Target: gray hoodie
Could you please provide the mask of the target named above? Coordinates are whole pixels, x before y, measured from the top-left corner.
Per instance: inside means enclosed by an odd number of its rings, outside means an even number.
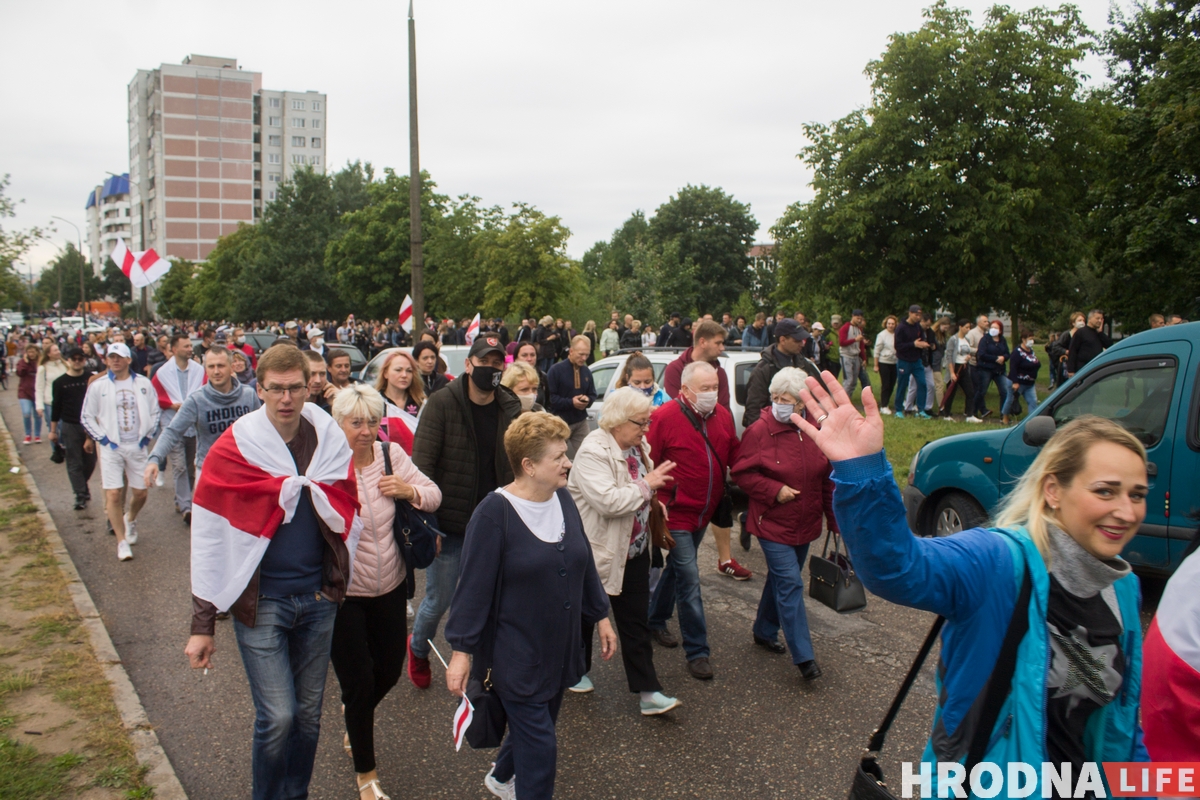
[[[201,468],[208,450],[221,434],[239,418],[257,409],[261,404],[256,392],[233,377],[230,391],[223,394],[207,383],[187,397],[169,425],[163,429],[149,458],[161,469],[171,449],[194,426],[197,438],[195,465]]]

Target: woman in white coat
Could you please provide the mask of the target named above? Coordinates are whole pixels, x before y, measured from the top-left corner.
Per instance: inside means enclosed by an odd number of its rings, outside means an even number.
[[[644,439],[652,411],[650,398],[637,389],[626,387],[614,391],[605,401],[598,429],[586,436],[575,457],[567,485],[578,508],[593,552],[600,579],[609,598],[620,640],[620,649],[630,691],[639,694],[641,715],[650,716],[664,713],[681,704],[675,698],[664,696],[653,665],[651,632],[648,625],[650,553],[650,507],[655,491],[672,479],[669,474],[676,464],[668,461],[655,467],[650,459],[649,446]],[[591,663],[592,626],[585,624],[583,632],[588,670]],[[594,686],[587,674],[572,692],[591,692]]]

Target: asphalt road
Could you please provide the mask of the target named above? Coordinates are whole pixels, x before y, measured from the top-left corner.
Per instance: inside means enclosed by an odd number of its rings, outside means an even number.
[[[751,629],[766,567],[758,546],[744,555],[734,540],[735,557],[756,573],[749,582],[736,582],[715,572],[716,556],[710,538],[704,542],[702,587],[716,679],[704,683],[688,676],[682,650],[655,649],[655,662],[666,693],[680,698],[684,705],[663,717],[642,718],[627,688],[619,657],[593,666],[594,694],[566,696],[559,719],[557,798],[845,798],[856,763],[930,625],[932,616],[871,597],[865,612],[841,616],[810,599],[807,606],[816,654],[825,676],[807,685],[787,657],[770,654],[752,644]],[[230,622],[218,623],[216,667],[206,676],[189,668],[182,652],[190,628],[189,532],[174,510],[170,486],[154,490],[138,521],[140,539],[133,562],[117,562],[114,539],[106,535],[98,469],[91,482],[94,500],[87,510],[76,513],[64,466],[51,463],[46,442],[20,449],[185,789],[193,800],[249,797],[253,709]],[[392,798],[487,798],[481,782],[495,751],[453,751],[450,717],[458,703],[444,688],[443,671],[434,661],[434,686],[422,692],[404,677],[376,712],[380,782]],[[329,669],[322,733],[311,789],[313,798],[357,798],[351,761],[343,753],[338,684]],[[889,737],[883,760],[885,775],[899,777],[901,761],[919,759],[934,708],[933,667],[926,667]],[[21,432],[21,422],[15,388],[0,393],[0,410],[10,431]]]

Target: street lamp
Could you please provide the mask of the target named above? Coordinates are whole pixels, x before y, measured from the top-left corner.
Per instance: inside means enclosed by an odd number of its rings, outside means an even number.
[[[86,296],[84,274],[84,264],[86,260],[82,255],[82,240],[80,228],[74,223],[64,218],[57,216],[50,217],[65,222],[75,228],[77,232],[77,249],[81,258],[80,267],[80,302],[81,316],[86,318]],[[60,273],[60,283],[61,281],[61,271]],[[60,302],[61,300],[61,290],[60,292]]]
[[[144,194],[141,189],[140,182],[124,175],[119,175],[110,171],[105,172],[112,177],[123,178],[138,188],[139,202],[139,242],[142,249],[147,249],[145,238]],[[148,321],[148,294],[146,286],[142,286],[140,298],[140,317],[143,322]]]

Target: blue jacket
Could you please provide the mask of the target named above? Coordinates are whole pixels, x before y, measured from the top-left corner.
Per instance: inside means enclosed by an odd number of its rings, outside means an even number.
[[[574,397],[582,394],[589,398],[589,405],[596,400],[597,394],[591,373],[587,365],[579,367],[580,387],[576,389],[574,379],[574,366],[567,359],[553,365],[547,373],[549,410],[569,424],[573,424],[587,420],[587,409],[577,409],[572,401]]]
[[[756,331],[752,325],[747,327],[743,333],[742,346],[742,350],[751,350],[757,348],[764,348],[769,345],[769,333],[766,324],[760,331]]]
[[[1003,764],[1018,761],[1036,766],[1048,760],[1045,743],[1045,687],[1050,654],[1046,622],[1049,578],[1044,561],[1026,530],[975,528],[946,538],[917,538],[908,530],[904,506],[884,453],[833,463],[834,512],[865,587],[888,601],[946,616],[938,675],[938,700],[933,729],[921,760],[933,764],[934,793],[937,797],[936,761],[963,761],[973,735],[977,708],[992,672],[1015,604],[1026,563],[1032,578],[1029,630],[1018,649],[1016,674],[983,760]],[[1131,574],[1114,584],[1124,627],[1122,646],[1126,664],[1120,695],[1093,716],[1090,730],[1103,735],[1093,736],[1089,761],[1149,761],[1138,721],[1141,674],[1142,631],[1139,614],[1140,590],[1137,577]]]
[[[1005,370],[1004,365],[997,362],[997,357],[1002,356],[1008,361],[1010,353],[1008,344],[1002,334],[999,338],[994,338],[989,334],[980,339],[976,353],[978,367],[986,371],[1003,375]]]

